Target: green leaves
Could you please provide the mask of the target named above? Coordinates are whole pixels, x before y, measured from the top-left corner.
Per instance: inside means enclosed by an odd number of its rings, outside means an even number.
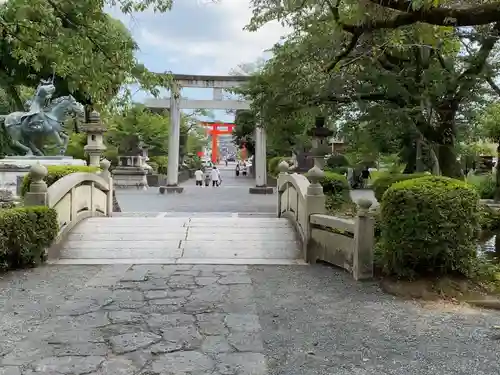
[[[170,85],[170,78],[168,74],[160,75],[152,73],[138,63],[134,56],[137,45],[124,25],[104,12],[104,0],[85,0],[74,2],[67,0],[10,0],[0,6],[0,78],[2,87],[22,85],[35,86],[40,78],[55,75],[58,94],[62,95],[71,93],[81,102],[100,107],[110,103],[113,98],[115,103],[131,100],[127,90],[116,97],[122,85],[135,83],[154,94],[158,94],[158,86],[163,87]],[[119,7],[126,13],[150,9],[161,12],[169,10],[172,4],[172,0],[110,0],[105,4]]]

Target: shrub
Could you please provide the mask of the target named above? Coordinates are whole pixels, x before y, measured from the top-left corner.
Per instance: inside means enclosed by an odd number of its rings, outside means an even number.
[[[467,182],[471,184],[477,190],[479,195],[481,199],[493,199],[494,197],[496,186],[495,176],[491,174],[487,175],[475,175],[467,177]]]
[[[58,224],[56,211],[47,207],[25,207],[0,210],[0,270],[4,271],[10,269],[28,266],[33,266],[45,260],[45,249],[50,246],[57,235],[58,231]]]
[[[349,188],[347,180],[345,176],[335,173],[326,171],[325,176],[321,179],[320,183],[323,187],[324,194],[326,195],[349,194]]]
[[[58,180],[69,174],[80,172],[84,172],[93,173],[97,172],[100,168],[89,166],[47,166],[47,175],[44,179],[48,186],[52,185],[54,183]],[[31,178],[29,174],[24,176],[24,177],[21,189],[21,196],[24,196],[28,192],[31,182]]]
[[[350,203],[351,201],[349,191],[349,186],[346,177],[342,175],[336,173],[325,171],[325,175],[320,182],[323,188],[324,193],[326,196],[326,207],[328,211],[333,211],[337,208],[341,207],[345,203]]]
[[[158,165],[157,163],[152,161],[148,161],[147,164],[152,168],[154,173],[157,173],[158,169]]]
[[[168,156],[155,156],[150,159],[155,163],[157,164],[157,173],[166,175],[167,174],[168,166]]]
[[[326,162],[326,166],[332,169],[344,167],[346,168],[349,166],[349,162],[347,158],[343,155],[340,154],[336,155],[332,155],[328,158]]]
[[[429,176],[399,182],[391,186],[384,194],[381,204],[381,238],[378,244],[384,273],[406,277],[455,273],[467,275],[476,256],[475,238],[479,227],[479,197],[474,188],[464,182],[444,177]]]
[[[330,172],[337,173],[335,174],[343,175],[347,174],[348,168],[349,167],[336,167],[332,168],[327,166],[325,166],[324,170]]]
[[[479,204],[479,215],[480,227],[482,231],[490,232],[500,230],[500,211],[492,208],[485,204]]]
[[[421,177],[428,176],[428,173],[416,173],[414,174],[389,174],[382,176],[378,177],[373,183],[372,187],[374,191],[375,198],[380,202],[382,201],[382,198],[386,190],[394,184],[394,183],[406,180],[413,179]]]
[[[276,177],[279,173],[278,166],[281,162],[282,161],[286,159],[286,157],[280,156],[275,156],[277,157],[273,157],[268,160],[268,171],[271,176]]]

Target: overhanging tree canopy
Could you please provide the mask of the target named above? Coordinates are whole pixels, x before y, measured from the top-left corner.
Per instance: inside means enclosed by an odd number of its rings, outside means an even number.
[[[277,19],[292,28],[292,32],[285,42],[275,46],[274,55],[258,76],[251,81],[246,93],[267,118],[263,123],[277,121],[280,117],[297,119],[299,113],[313,109],[329,113],[331,117],[338,118],[348,115],[353,118],[383,123],[383,117],[373,116],[377,113],[386,117],[389,124],[392,119],[399,119],[398,126],[403,123],[407,148],[415,147],[415,142],[423,142],[430,156],[445,175],[454,176],[460,174],[456,157],[456,140],[470,113],[470,106],[465,104],[484,95],[484,82],[492,81],[495,71],[491,61],[500,30],[500,2],[471,2],[466,6],[458,6],[451,2],[437,1],[368,0],[363,2],[348,0],[303,1],[293,3],[271,0],[253,0],[254,16],[248,28],[254,30],[271,19]]]

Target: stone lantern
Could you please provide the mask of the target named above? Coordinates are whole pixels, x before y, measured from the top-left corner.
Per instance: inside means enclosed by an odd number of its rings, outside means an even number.
[[[324,168],[325,162],[324,157],[330,152],[329,139],[333,136],[333,131],[329,129],[324,127],[325,123],[325,117],[316,117],[315,122],[315,127],[308,132],[308,135],[312,137],[312,153],[314,160],[314,166],[322,170]]]
[[[147,174],[151,174],[153,173],[153,169],[147,162],[150,160],[148,154],[149,149],[149,145],[148,145],[141,141],[139,144],[139,147],[141,151],[141,166],[149,173]]]
[[[87,133],[87,144],[84,148],[84,150],[89,156],[89,166],[99,167],[101,157],[103,153],[107,148],[104,144],[103,137],[103,133],[108,129],[104,126],[101,121],[100,114],[94,110],[89,116],[86,123],[82,126],[83,130]]]

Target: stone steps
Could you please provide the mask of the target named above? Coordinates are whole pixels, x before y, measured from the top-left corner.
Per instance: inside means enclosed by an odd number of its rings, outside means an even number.
[[[72,230],[61,253],[61,258],[53,263],[62,264],[224,264],[301,264],[299,247],[294,229],[286,219],[263,217],[198,217],[194,216],[178,217],[120,217],[106,218],[89,218]]]

